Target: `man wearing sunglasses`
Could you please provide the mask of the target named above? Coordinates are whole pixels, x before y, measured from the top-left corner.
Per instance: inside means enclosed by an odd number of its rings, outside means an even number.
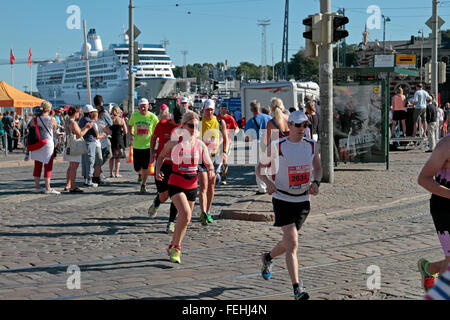
[[[201,140],[204,142],[208,149],[211,160],[213,161],[215,174],[213,179],[208,179],[208,170],[204,164],[200,164],[198,172],[200,188],[199,201],[201,212],[200,219],[203,226],[207,225],[214,222],[213,218],[211,217],[210,212],[215,191],[216,175],[221,173],[222,165],[227,156],[226,152],[228,147],[228,142],[225,121],[219,119],[214,115],[215,107],[215,100],[207,99],[204,104],[204,111],[201,123]]]
[[[298,232],[305,221],[310,211],[310,195],[318,195],[320,183],[322,176],[322,170],[317,143],[311,139],[305,138],[306,129],[310,123],[308,118],[302,111],[295,111],[288,117],[288,126],[291,134],[271,143],[270,161],[261,160],[257,168],[256,173],[263,182],[267,185],[268,193],[273,196],[272,200],[275,217],[275,226],[280,227],[283,233],[283,238],[271,251],[262,253],[262,275],[265,280],[269,280],[271,276],[272,260],[276,257],[286,253],[286,263],[293,287],[295,300],[307,300],[309,296],[299,283],[297,250],[298,244]],[[275,176],[274,183],[266,174]],[[264,167],[268,170],[262,172]]]

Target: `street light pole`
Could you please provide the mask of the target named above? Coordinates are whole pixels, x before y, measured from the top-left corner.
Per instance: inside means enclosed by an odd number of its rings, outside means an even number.
[[[423,35],[422,36],[421,50],[420,59],[420,67],[421,65],[420,74],[420,82],[423,83],[423,69],[424,71],[423,64],[423,57],[424,39],[424,31],[422,28],[420,31],[419,29],[419,34]]]
[[[389,17],[385,17],[383,14],[382,17],[384,22],[383,31],[383,54],[385,54],[385,32],[386,22],[390,22],[391,21]]]

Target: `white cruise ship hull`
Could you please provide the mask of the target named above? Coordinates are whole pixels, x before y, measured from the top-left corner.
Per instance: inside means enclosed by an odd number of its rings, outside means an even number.
[[[142,84],[136,88],[137,93],[139,98],[162,98],[167,97],[170,93],[174,91],[174,86],[176,82],[175,78],[171,79],[165,78],[143,78],[138,81]]]

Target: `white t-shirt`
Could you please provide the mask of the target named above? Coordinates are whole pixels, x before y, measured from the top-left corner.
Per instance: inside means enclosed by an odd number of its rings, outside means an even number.
[[[277,152],[275,164],[275,186],[279,191],[273,194],[273,198],[289,202],[304,202],[310,200],[309,190],[310,184],[313,179],[313,161],[317,146],[316,142],[311,139],[303,138],[300,142],[294,143],[288,140],[288,136],[272,143],[272,150]]]

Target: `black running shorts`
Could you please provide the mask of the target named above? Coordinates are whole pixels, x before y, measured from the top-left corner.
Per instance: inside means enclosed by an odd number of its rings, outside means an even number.
[[[275,221],[274,226],[281,227],[295,223],[297,230],[299,230],[305,221],[310,212],[310,202],[308,201],[298,203],[290,202],[285,201],[274,198],[272,198],[273,207],[275,216]]]
[[[175,195],[180,193],[184,193],[186,196],[188,201],[193,202],[195,202],[197,197],[197,188],[193,189],[186,189],[176,186],[172,185],[168,185],[169,198],[170,197],[171,198]]]
[[[133,154],[134,160],[134,168],[136,172],[139,172],[141,169],[148,170],[150,161],[150,149],[134,149],[133,147],[134,156]]]
[[[440,241],[444,251],[445,256],[450,257],[450,199],[441,197],[436,195],[432,194],[430,201],[430,212],[434,222],[438,237]]]
[[[156,179],[155,178],[155,182],[157,190],[158,193],[162,193],[168,191],[169,187],[168,184],[169,178],[172,173],[172,165],[164,163],[161,168],[161,171],[164,175],[163,181],[159,181]]]

